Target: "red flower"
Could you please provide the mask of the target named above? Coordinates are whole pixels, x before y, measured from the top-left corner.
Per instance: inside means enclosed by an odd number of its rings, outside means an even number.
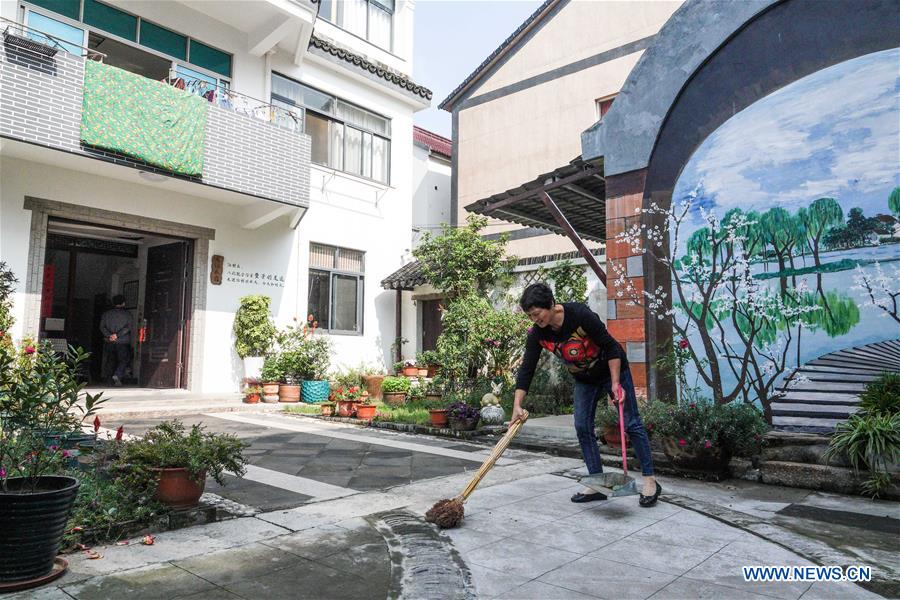
[[[679,439],[679,446],[686,446],[686,440],[682,439]]]
[[[124,430],[123,426],[120,426],[117,430],[115,438],[116,441],[121,441],[123,438]]]
[[[24,349],[24,353],[28,355],[34,354],[36,350],[34,346],[28,346]]]
[[[99,429],[101,425],[101,420],[100,422],[99,416],[95,416],[95,418],[93,421],[93,429],[95,433],[98,432]]]
[[[685,339],[681,339],[679,342],[679,348],[682,349],[687,349],[689,346],[689,342]]]
[[[307,321],[311,323],[313,322],[314,318],[315,317],[311,314],[309,314],[307,318]]]
[[[696,403],[691,403],[690,402],[689,407],[693,409],[694,408],[696,408]]]
[[[707,440],[705,443],[705,448],[709,449],[709,448],[713,447],[712,446],[711,442]]]

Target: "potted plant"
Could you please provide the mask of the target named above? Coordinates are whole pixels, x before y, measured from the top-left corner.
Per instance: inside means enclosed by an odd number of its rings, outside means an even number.
[[[303,326],[291,326],[279,333],[278,339],[283,355],[288,356],[288,364],[285,369],[286,377],[291,376],[291,383],[298,384],[302,383],[302,393],[297,395],[302,397],[305,403],[320,403],[328,400],[330,388],[327,376],[330,360],[330,345],[328,339],[316,335],[318,324],[310,313]]]
[[[301,381],[306,362],[304,351],[294,348],[279,353],[278,358],[279,369],[282,374],[278,392],[279,402],[286,403],[295,403],[300,401],[301,395]]]
[[[417,369],[417,376],[423,378],[428,377],[429,371],[429,366],[425,359],[427,355],[423,352],[421,352],[416,354],[415,362]]]
[[[425,385],[425,401],[432,404],[439,404],[442,402],[444,383],[439,379],[432,379]]]
[[[382,391],[381,386],[385,376],[381,369],[367,365],[364,365],[360,367],[361,378],[369,394],[370,398],[374,401],[380,400],[382,396]]]
[[[417,357],[417,362],[421,365],[425,365],[427,368],[427,377],[432,378],[436,377],[440,366],[440,360],[438,352],[434,350],[427,350],[420,353]]]
[[[330,417],[334,416],[336,406],[335,402],[329,401],[320,404],[321,411],[321,415],[325,417]]]
[[[63,475],[64,463],[73,452],[55,443],[48,444],[44,438],[52,433],[80,431],[83,420],[92,415],[104,400],[101,396],[84,393],[78,375],[85,367],[89,355],[80,350],[71,349],[63,356],[58,355],[47,343],[35,344],[26,341],[19,349],[4,332],[0,331],[0,461],[0,521],[3,533],[0,537],[0,585],[45,578],[52,573],[66,523],[80,486],[78,479]],[[4,309],[5,298],[0,297],[0,314]],[[0,263],[0,276],[4,272]]]
[[[655,433],[662,437],[663,450],[676,469],[686,474],[721,476],[726,475],[730,458],[735,455],[748,456],[758,452],[762,438],[768,427],[760,411],[753,405],[741,402],[717,404],[707,399],[692,400],[687,399],[661,409],[653,426]]]
[[[396,406],[405,404],[406,400],[406,395],[410,388],[410,381],[407,377],[389,376],[383,380],[382,385],[383,400],[387,405]]]
[[[238,354],[244,363],[245,377],[259,378],[264,364],[264,357],[271,348],[276,335],[276,331],[270,315],[270,297],[263,295],[249,295],[241,298],[239,307],[235,314],[233,330],[235,335],[235,347]]]
[[[372,421],[376,411],[376,406],[370,399],[368,392],[363,391],[359,403],[355,406],[356,414],[356,418],[367,421]]]
[[[354,386],[339,387],[331,393],[331,397],[337,406],[338,416],[345,417],[353,417],[356,412],[356,406],[361,400],[363,392],[359,385]]]
[[[221,485],[225,484],[224,476],[226,472],[240,477],[244,474],[246,461],[242,451],[250,445],[231,434],[219,434],[207,433],[202,425],[193,425],[188,432],[178,419],[161,423],[147,433],[143,438],[136,440],[124,447],[119,460],[122,467],[132,472],[146,472],[157,478],[156,499],[171,508],[182,509],[196,506],[204,490],[206,477],[210,476]]]
[[[459,431],[471,431],[476,429],[480,417],[480,413],[478,409],[464,402],[456,402],[448,406],[448,422],[452,430]]]
[[[262,387],[258,386],[248,386],[244,391],[244,402],[251,404],[259,403],[261,398],[262,391]]]
[[[398,369],[398,374],[402,373],[403,376],[410,377],[419,377],[419,369],[416,364],[415,360],[411,359],[407,359],[396,364],[400,365]]]
[[[595,421],[596,428],[600,429],[601,433],[601,438],[606,445],[614,447],[621,447],[622,442],[620,432],[618,408],[607,401],[597,407]],[[628,437],[626,433],[626,438],[625,443],[628,444]]]
[[[262,401],[269,403],[279,402],[279,382],[283,379],[284,373],[281,368],[278,355],[270,355],[265,358],[260,378],[263,396]]]

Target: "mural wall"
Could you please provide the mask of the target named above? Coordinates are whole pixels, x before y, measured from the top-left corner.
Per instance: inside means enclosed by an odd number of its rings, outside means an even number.
[[[671,209],[650,208],[669,225],[637,232],[658,258],[672,267],[672,305],[677,360],[686,366],[679,386],[722,401],[739,399],[761,403],[767,408],[773,394],[795,367],[830,352],[900,337],[900,146],[900,76],[900,49],[864,56],[817,72],[779,90],[735,115],[705,140],[686,165],[674,190]],[[662,314],[661,290],[647,290],[642,303]]]

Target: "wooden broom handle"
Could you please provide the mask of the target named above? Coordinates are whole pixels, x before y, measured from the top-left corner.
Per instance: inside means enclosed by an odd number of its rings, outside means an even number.
[[[523,411],[523,416],[510,426],[505,434],[497,443],[492,450],[490,455],[483,463],[476,474],[461,494],[456,498],[464,502],[474,490],[487,473],[494,465],[511,442],[529,416],[528,411]]]

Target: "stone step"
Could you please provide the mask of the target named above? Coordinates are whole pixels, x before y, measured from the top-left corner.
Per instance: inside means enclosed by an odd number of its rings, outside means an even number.
[[[777,427],[794,428],[800,430],[804,429],[817,430],[833,430],[836,425],[844,421],[845,419],[824,418],[787,416],[783,416],[773,415],[773,426]]]
[[[845,418],[859,410],[858,406],[843,404],[826,405],[822,404],[810,404],[786,402],[775,402],[771,404],[771,410],[773,415],[787,416],[817,416],[825,418]]]
[[[857,382],[865,384],[877,380],[880,374],[873,373],[864,373],[849,371],[815,370],[817,367],[803,367],[796,372],[796,376],[802,376],[807,378],[811,381],[821,381],[826,382],[830,381],[839,382]]]
[[[802,391],[788,390],[778,401],[803,402],[813,404],[857,404],[860,400],[858,394],[846,392],[824,392]]]
[[[844,370],[870,372],[880,374],[889,369],[863,361],[852,361],[835,358],[828,354],[828,358],[824,358],[816,359],[806,364],[810,365],[830,367],[837,370]]]
[[[866,382],[826,381],[810,381],[806,382],[797,383],[782,388],[784,392],[789,393],[793,391],[830,392],[859,393],[865,390]]]

